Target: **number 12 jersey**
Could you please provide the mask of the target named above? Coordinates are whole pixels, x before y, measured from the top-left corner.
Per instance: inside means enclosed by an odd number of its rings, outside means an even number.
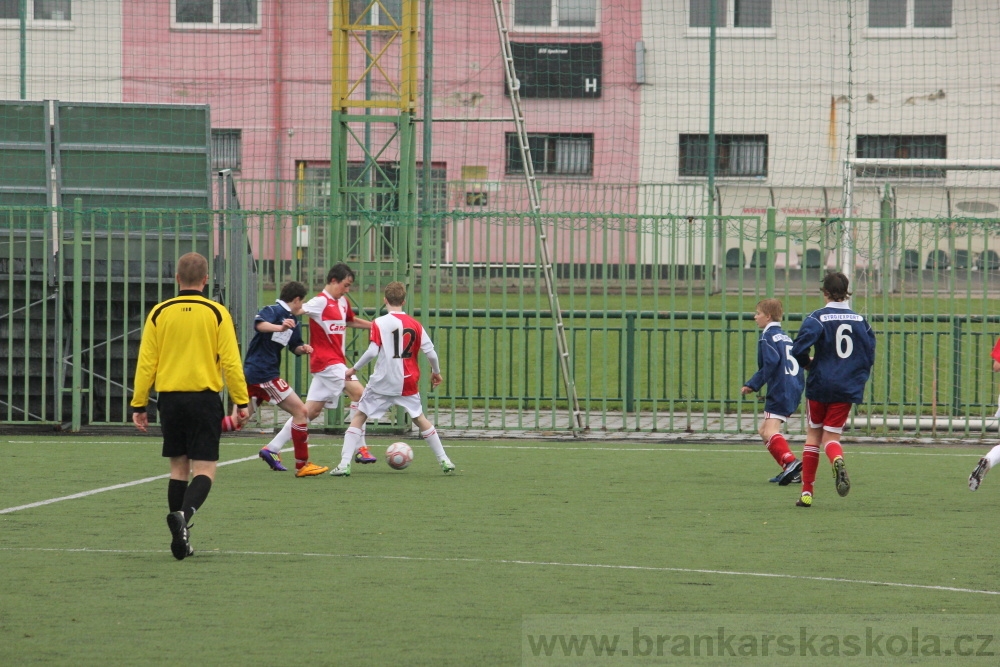
[[[370,341],[378,345],[379,350],[375,368],[366,386],[368,390],[387,396],[407,396],[419,394],[418,383],[420,374],[418,355],[421,350],[426,354],[434,350],[434,346],[428,334],[415,319],[404,313],[393,312],[374,319],[370,332]]]

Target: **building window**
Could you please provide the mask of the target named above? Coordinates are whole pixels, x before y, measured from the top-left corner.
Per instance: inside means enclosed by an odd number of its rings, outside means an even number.
[[[716,12],[716,28],[772,28],[772,0],[715,0]],[[696,28],[711,28],[711,0],[690,0],[689,27]]]
[[[869,0],[868,28],[952,28],[952,0]]]
[[[27,20],[50,21],[71,21],[71,0],[28,0],[26,4],[28,13]],[[0,19],[20,19],[19,9],[21,0],[0,0]]]
[[[597,24],[597,16],[598,0],[514,0],[514,28],[594,28]]]
[[[172,0],[172,23],[174,27],[223,28],[259,28],[258,0]]]
[[[211,164],[213,170],[220,170],[229,169],[237,172],[241,169],[242,151],[242,132],[238,129],[213,129],[211,133],[212,145]]]
[[[947,159],[946,135],[858,135],[857,140],[857,158],[932,159]],[[868,178],[945,178],[945,171],[940,169],[920,168],[870,167],[859,167],[856,171],[856,176]]]
[[[579,134],[559,133],[557,134],[528,134],[528,146],[534,171],[538,175],[571,175],[578,176],[591,175],[593,171],[593,134]],[[525,172],[516,133],[506,133],[506,174],[517,174]]]
[[[393,26],[398,26],[402,24],[402,0],[364,0],[350,0],[350,19],[351,23],[362,25]],[[370,22],[364,15],[367,9],[370,13]]]
[[[715,175],[721,177],[767,177],[768,135],[716,135],[715,158]],[[704,134],[692,135],[680,135],[679,148],[679,176],[704,177],[708,175],[708,135]]]

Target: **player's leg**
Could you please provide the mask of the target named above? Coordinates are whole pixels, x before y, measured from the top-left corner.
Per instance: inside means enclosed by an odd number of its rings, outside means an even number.
[[[207,395],[202,392],[185,392],[175,396],[177,400],[168,420],[171,425],[169,437],[174,448],[169,452],[171,468],[171,485],[175,487],[168,490],[168,500],[171,504],[171,511],[167,517],[167,523],[172,535],[171,550],[175,558],[180,560],[194,553],[189,541],[190,520],[206,500],[214,480],[219,454],[219,442],[221,431],[222,404],[218,395]],[[190,474],[190,481],[184,490],[179,509],[174,509],[179,492],[176,480],[186,481]],[[163,454],[167,455],[167,437],[165,437]],[[178,450],[182,442],[186,453],[180,454]]]
[[[296,463],[296,477],[305,477],[318,475],[327,472],[330,468],[311,463],[309,459],[308,436],[308,428],[309,420],[306,406],[294,391],[290,391],[277,405],[291,416],[292,421],[291,428],[291,435]]]
[[[823,419],[825,415],[825,404],[809,400],[807,404],[807,417],[808,425],[806,439],[803,449],[801,474],[802,482],[801,496],[796,505],[803,507],[811,507],[815,480],[819,457],[819,451],[823,436]]]
[[[795,477],[800,475],[801,463],[791,451],[786,439],[781,433],[781,425],[786,421],[787,417],[776,413],[765,411],[759,432],[768,451],[782,469],[780,473],[768,481],[784,486],[793,482]]]
[[[980,459],[969,478],[969,487],[971,491],[977,490],[986,474],[992,467],[1000,463],[1000,444],[990,450],[985,456]]]
[[[455,466],[450,460],[446,454],[439,436],[433,424],[422,413],[412,418],[420,431],[421,436],[432,450],[440,464],[443,472],[448,473],[454,472]]]
[[[377,410],[377,408],[370,408],[366,405],[362,405],[355,414],[348,428],[345,433],[340,463],[329,473],[334,476],[350,476],[351,472],[351,461],[361,442],[362,432],[362,428],[368,416],[365,411],[367,409]]]
[[[823,448],[832,466],[836,490],[841,497],[848,495],[851,486],[846,467],[841,440],[842,433],[849,415],[852,404],[839,402],[828,404],[824,421],[822,442]]]
[[[350,406],[349,417],[352,421],[358,410],[358,403],[363,393],[363,386],[358,380],[352,380],[344,382],[344,391],[349,397],[351,401]],[[369,464],[377,462],[377,458],[371,454],[367,447],[366,438],[366,422],[361,425],[361,433],[360,442],[355,457],[355,461],[364,464]]]

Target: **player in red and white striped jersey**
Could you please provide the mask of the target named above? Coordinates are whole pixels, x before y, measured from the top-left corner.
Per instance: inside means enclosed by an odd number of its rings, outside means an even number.
[[[310,356],[310,370],[313,376],[306,398],[305,407],[310,421],[317,418],[325,407],[336,408],[340,395],[346,392],[351,398],[351,418],[356,413],[358,401],[362,395],[363,387],[357,380],[345,381],[346,362],[345,355],[345,337],[347,328],[371,329],[371,322],[355,316],[346,297],[354,281],[355,274],[346,264],[340,263],[333,266],[327,274],[327,282],[322,292],[303,304],[303,312],[309,316],[310,340],[313,352]],[[276,455],[292,439],[292,423],[290,419],[264,449]],[[369,453],[364,440],[364,424],[361,426],[362,435],[357,460],[361,463],[374,463],[377,459]]]
[[[431,382],[432,390],[443,381],[435,348],[428,334],[415,319],[402,311],[407,291],[402,283],[394,281],[387,285],[384,292],[384,300],[388,313],[375,319],[371,327],[369,348],[353,366],[346,370],[345,376],[349,381],[355,374],[357,368],[377,359],[375,368],[358,404],[358,411],[345,435],[341,462],[330,474],[337,476],[350,476],[351,460],[361,438],[361,427],[368,417],[379,418],[394,405],[403,406],[420,430],[420,434],[431,448],[445,473],[453,472],[456,468],[447,456],[434,426],[424,415],[418,385],[420,374],[418,356],[421,351],[426,355],[432,369]]]

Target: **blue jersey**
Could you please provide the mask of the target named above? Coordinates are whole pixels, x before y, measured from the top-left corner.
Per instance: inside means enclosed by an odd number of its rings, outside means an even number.
[[[296,321],[296,328],[281,332],[256,332],[251,341],[244,360],[244,372],[247,384],[258,384],[276,379],[280,376],[280,368],[281,352],[285,349],[294,350],[303,344],[300,327],[296,316],[293,315],[284,302],[279,300],[273,305],[267,306],[260,310],[255,318],[255,323],[264,322],[281,325],[284,319],[292,319]]]
[[[799,405],[803,389],[803,374],[799,364],[791,353],[793,341],[776,322],[765,327],[758,341],[757,352],[758,370],[744,385],[755,391],[759,391],[766,384],[768,389],[765,404],[765,411],[787,417],[795,412]]]
[[[806,386],[806,399],[827,403],[840,402],[851,403],[863,403],[865,386],[874,363],[876,343],[875,334],[864,317],[852,311],[846,302],[829,302],[827,306],[811,313],[804,321],[796,337],[791,353],[807,371]],[[810,362],[809,348],[813,348],[813,356]]]

